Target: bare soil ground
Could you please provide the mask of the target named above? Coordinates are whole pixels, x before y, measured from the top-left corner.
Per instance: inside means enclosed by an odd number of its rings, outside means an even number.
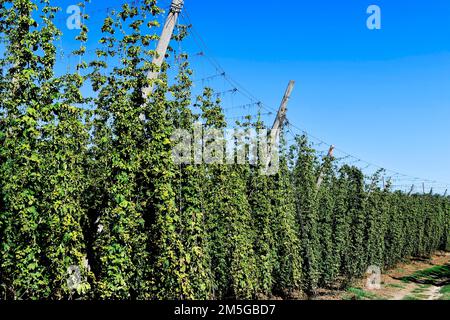
[[[355,283],[353,287],[346,291],[340,291],[322,290],[315,299],[318,300],[433,300],[448,299],[448,295],[441,293],[447,291],[450,284],[450,276],[448,273],[450,266],[450,252],[440,252],[430,259],[419,259],[400,264],[395,268],[382,275],[381,287],[379,290],[366,288],[366,278]]]

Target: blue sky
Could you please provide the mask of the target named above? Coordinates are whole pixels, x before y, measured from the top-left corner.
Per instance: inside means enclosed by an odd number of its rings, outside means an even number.
[[[290,0],[272,2],[244,1],[213,1],[207,2],[186,0],[186,7],[193,23],[208,45],[212,53],[231,74],[255,95],[270,105],[276,107],[289,80],[294,79],[297,83],[289,108],[289,118],[291,122],[328,142],[336,144],[339,148],[382,166],[412,175],[450,183],[450,1],[442,0],[387,1],[373,0],[308,1]],[[366,27],[367,9],[373,3],[381,8],[382,30],[370,30]]]
[[[187,40],[182,49],[191,53],[196,76],[200,79],[217,73],[205,57],[198,57],[194,54],[202,50],[218,61],[228,74],[268,106],[277,108],[289,79],[296,80],[297,84],[290,103],[288,116],[291,123],[347,152],[384,167],[414,176],[450,183],[450,29],[450,0],[370,0],[315,0],[255,1],[220,0],[210,1],[186,0],[186,9],[197,33],[201,35],[208,48],[200,48],[194,38]],[[94,17],[89,28],[98,29],[105,8],[117,6],[121,1],[96,0],[85,9]],[[368,6],[377,4],[381,9],[382,30],[369,30],[366,25]],[[237,96],[224,97],[224,105],[231,107],[245,103],[244,98]],[[66,30],[62,46],[70,49],[75,32]],[[230,84],[220,79],[212,84],[218,92],[230,89]],[[73,4],[73,1],[63,0],[61,6]],[[274,117],[267,115],[268,122]],[[167,5],[169,1],[165,0],[161,4]]]

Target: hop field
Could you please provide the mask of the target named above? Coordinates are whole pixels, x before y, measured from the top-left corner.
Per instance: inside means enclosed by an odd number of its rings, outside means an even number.
[[[158,300],[292,297],[300,293],[313,296],[322,288],[349,288],[373,265],[384,271],[412,257],[426,258],[450,246],[450,199],[441,195],[407,193],[395,190],[381,171],[368,178],[358,167],[342,164],[331,155],[323,157],[315,150],[306,136],[297,136],[294,143],[288,143],[285,132],[281,133],[279,152],[280,167],[276,174],[268,176],[260,172],[265,163],[224,165],[216,164],[175,164],[172,157],[174,131],[180,128],[191,131],[199,121],[205,129],[224,131],[229,125],[222,104],[211,88],[205,87],[199,95],[193,95],[192,72],[187,54],[176,54],[177,69],[163,62],[158,79],[149,79],[146,75],[160,68],[152,63],[157,36],[152,36],[162,11],[154,0],[125,5],[108,16],[100,29],[101,35],[95,59],[86,60],[84,45],[91,33],[84,25],[79,34],[80,49],[73,53],[81,60],[75,71],[59,75],[55,72],[56,44],[62,32],[53,23],[58,9],[52,1],[8,0],[0,4],[0,32],[5,51],[1,58],[0,89],[0,297],[8,300],[77,299]],[[268,128],[263,122],[248,119],[235,125],[241,129]],[[182,42],[189,29],[180,25],[172,41]],[[86,86],[93,94],[85,96]],[[152,87],[149,95],[142,93]]]

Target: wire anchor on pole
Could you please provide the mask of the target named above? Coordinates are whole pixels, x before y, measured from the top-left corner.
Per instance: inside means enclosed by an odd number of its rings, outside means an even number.
[[[274,123],[272,127],[272,133],[270,133],[275,135],[275,147],[277,146],[282,128],[286,120],[287,110],[287,106],[291,95],[295,85],[295,81],[291,80],[288,85],[287,89],[285,93],[278,112]],[[270,156],[266,164],[266,168],[270,167],[271,161]],[[271,154],[271,152],[268,153]]]
[[[155,80],[158,76],[160,72],[160,69],[164,61],[169,45],[171,39],[179,16],[184,5],[184,0],[173,0],[172,2],[171,9],[164,25],[161,36],[156,49],[156,54],[153,60],[153,64],[156,69],[155,71],[150,71],[147,76],[148,81]],[[144,99],[147,99],[153,91],[154,85],[151,81],[150,85],[143,90],[143,95]]]
[[[176,14],[180,14],[183,8],[184,4],[184,0],[174,0],[171,5],[171,12]]]

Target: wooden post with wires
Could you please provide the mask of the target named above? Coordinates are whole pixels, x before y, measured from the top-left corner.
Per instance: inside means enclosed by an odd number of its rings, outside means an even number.
[[[318,190],[321,186],[323,182],[324,176],[324,172],[322,167],[317,183],[317,188]],[[331,145],[327,155],[327,158],[332,158],[334,153],[335,147],[334,145]]]
[[[156,50],[156,55],[152,61],[154,66],[157,70],[150,71],[147,75],[147,80],[155,80],[158,76],[160,72],[160,69],[164,61],[170,41],[172,37],[174,29],[184,5],[184,0],[172,0],[170,11],[163,28]],[[152,84],[143,90],[143,95],[144,99],[147,99],[153,91],[154,85]]]
[[[291,80],[289,83],[283,98],[277,114],[276,118],[272,127],[272,136],[275,135],[275,141],[279,141],[279,137],[284,124],[286,119],[288,103],[295,85],[295,81]],[[267,162],[267,167],[269,167],[271,163],[271,161],[270,156]]]
[[[287,106],[291,95],[295,85],[295,81],[291,80],[288,85],[287,89],[285,93],[281,104],[276,118],[272,127],[272,130],[280,133],[283,126],[286,119],[287,110]]]
[[[409,197],[414,191],[415,187],[415,186],[416,185],[412,185],[408,194]]]

